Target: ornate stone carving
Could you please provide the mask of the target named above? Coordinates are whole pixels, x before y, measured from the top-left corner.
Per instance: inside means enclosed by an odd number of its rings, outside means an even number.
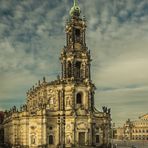
[[[66,136],[66,144],[71,144],[72,142],[72,134],[70,133],[69,132]]]
[[[77,122],[77,129],[86,130],[88,127],[87,123],[83,122],[79,122],[78,124]]]
[[[67,96],[66,99],[66,107],[72,107],[72,101],[71,96]]]

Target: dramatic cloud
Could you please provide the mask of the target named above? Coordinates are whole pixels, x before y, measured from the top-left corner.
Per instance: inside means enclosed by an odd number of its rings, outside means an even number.
[[[147,102],[148,94],[148,11],[148,2],[145,0],[109,0],[79,0],[82,14],[86,16],[88,29],[87,30],[87,44],[91,51],[93,61],[92,64],[92,78],[97,88],[96,95],[96,105],[100,110],[102,105],[105,105],[112,108],[112,116],[114,121],[118,124],[123,122],[128,118],[136,118],[138,116],[147,112],[146,108],[148,108]],[[0,89],[0,108],[3,109],[8,108],[15,104],[18,106],[25,102],[25,92],[40,79],[45,76],[50,80],[55,79],[60,72],[60,63],[58,59],[61,49],[65,44],[65,38],[64,27],[66,20],[68,17],[69,10],[72,5],[72,1],[66,0],[47,0],[41,1],[31,0],[27,1],[11,0],[1,0],[0,3],[0,71],[0,80],[1,84]]]

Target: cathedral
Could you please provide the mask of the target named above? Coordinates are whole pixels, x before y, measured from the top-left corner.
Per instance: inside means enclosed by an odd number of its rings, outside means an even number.
[[[47,82],[44,76],[43,81],[39,81],[37,85],[32,87],[27,93],[26,102],[19,110],[14,106],[9,111],[5,111],[5,115],[3,124],[4,132],[4,143],[14,148],[74,148],[78,148],[82,147],[84,148],[105,147],[105,148],[109,147],[110,141],[110,136],[111,116],[110,111],[111,110],[104,106],[102,111],[98,111],[95,107],[94,95],[95,93],[95,86],[91,79],[91,56],[89,51],[86,45],[86,22],[85,18],[82,18],[80,8],[77,1],[74,0],[74,4],[70,11],[70,15],[69,19],[66,23],[65,29],[66,35],[66,44],[62,50],[60,55],[61,71],[61,75],[57,77],[57,79],[51,82]]]

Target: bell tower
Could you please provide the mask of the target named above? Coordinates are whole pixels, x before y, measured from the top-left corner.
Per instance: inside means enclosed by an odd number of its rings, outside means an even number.
[[[33,86],[27,93],[27,97],[26,104],[20,107],[20,110],[17,110],[15,106],[8,111],[5,112],[5,118],[3,123],[4,133],[4,142],[11,146],[18,147],[24,147],[33,148],[37,147],[60,148],[93,148],[100,147],[109,148],[110,136],[111,130],[110,132],[111,118],[110,109],[104,106],[103,108],[103,112],[99,111],[95,108],[94,101],[95,86],[92,82],[91,77],[90,65],[91,61],[91,57],[90,52],[87,47],[85,37],[86,27],[86,23],[85,18],[80,17],[81,11],[78,5],[78,0],[74,0],[74,4],[70,11],[70,17],[66,24],[65,28],[66,36],[66,45],[62,50],[60,58],[61,64],[61,77],[57,77],[55,81],[47,82],[44,77],[42,82],[38,81],[38,85]]]
[[[84,17],[83,20],[80,16],[81,12],[80,8],[78,5],[78,4],[77,0],[74,0],[74,4],[70,11],[70,18],[66,23],[65,31],[66,33],[66,45],[62,51],[60,61],[61,59],[62,71],[62,79],[65,80],[79,82],[87,81],[91,81],[90,68],[91,57],[90,56],[90,52],[86,46],[85,34],[86,30],[86,21]]]

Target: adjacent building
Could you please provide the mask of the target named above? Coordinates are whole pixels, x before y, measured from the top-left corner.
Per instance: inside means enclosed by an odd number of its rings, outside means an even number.
[[[139,120],[133,121],[132,124],[133,125],[132,128],[132,138],[131,136],[132,140],[147,140],[148,142],[148,114],[146,114],[144,115],[139,117]]]
[[[44,77],[42,82],[39,81],[37,85],[32,87],[27,93],[26,103],[18,110],[15,106],[10,110],[5,112],[5,118],[3,123],[4,127],[4,142],[14,147],[27,147],[31,148],[42,147],[50,148],[77,147],[97,147],[103,145],[107,148],[110,142],[110,130],[111,116],[110,111],[107,107],[103,107],[103,111],[98,111],[95,107],[94,95],[95,93],[95,86],[92,81],[91,76],[91,56],[87,46],[86,45],[86,20],[81,18],[80,11],[77,1],[74,1],[74,5],[71,9],[70,14],[70,18],[66,25],[65,32],[66,30],[66,46],[62,49],[60,57],[61,67],[61,76],[58,76],[57,79],[51,82],[47,82]]]
[[[118,127],[114,129],[113,130],[113,134],[114,132],[113,139],[123,140],[124,138],[124,128],[122,127]]]
[[[140,116],[138,120],[133,121],[132,122],[129,118],[126,122],[123,127],[117,128],[116,129],[116,133],[115,138],[119,140],[141,140],[148,141],[148,114],[144,114],[146,115]]]

